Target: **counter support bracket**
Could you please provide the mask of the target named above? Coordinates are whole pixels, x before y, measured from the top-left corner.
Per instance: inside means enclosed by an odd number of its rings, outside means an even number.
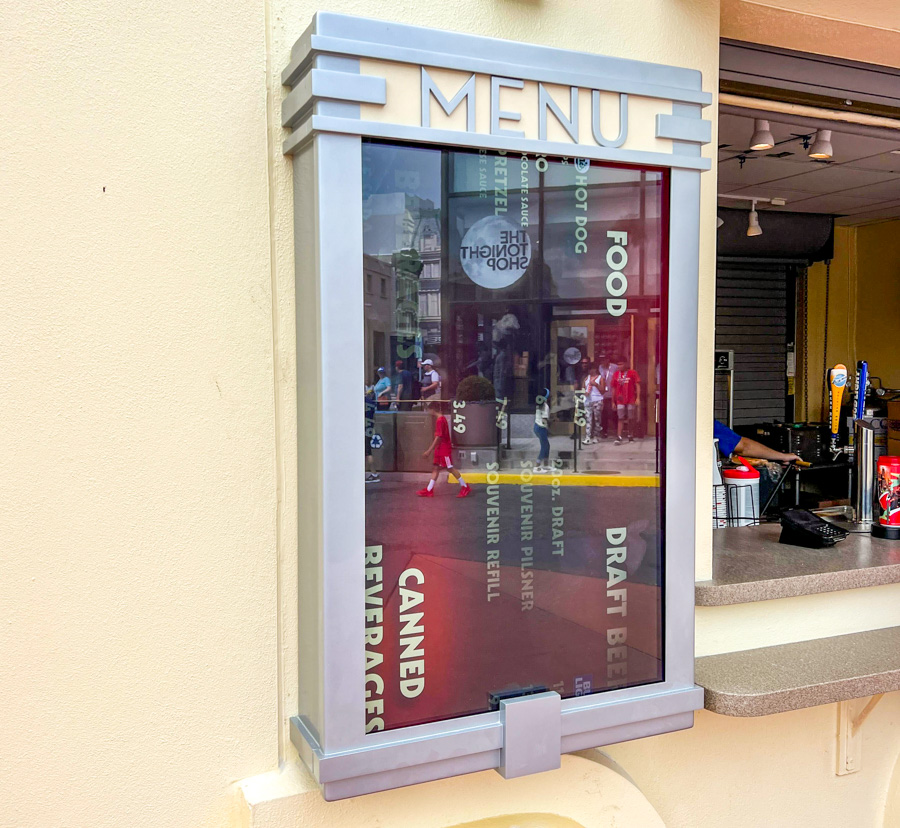
[[[870,697],[861,709],[857,709],[859,700],[854,699],[838,702],[837,762],[836,775],[846,775],[857,772],[861,769],[861,746],[862,740],[861,729],[864,722],[883,697],[884,694],[877,694]]]

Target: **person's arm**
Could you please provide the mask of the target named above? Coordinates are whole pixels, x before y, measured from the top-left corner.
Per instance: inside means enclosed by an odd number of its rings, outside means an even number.
[[[741,437],[735,448],[733,453],[743,456],[759,459],[770,460],[785,463],[802,460],[797,454],[789,454],[777,451],[747,437]]]
[[[428,457],[436,448],[440,440],[440,434],[436,432],[434,436],[433,440],[429,447],[423,453],[422,457]]]

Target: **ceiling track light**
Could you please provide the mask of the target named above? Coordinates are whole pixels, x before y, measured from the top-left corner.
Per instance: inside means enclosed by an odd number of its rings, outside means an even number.
[[[823,129],[816,132],[814,136],[813,141],[808,153],[809,158],[823,160],[833,158],[833,149],[831,141],[832,131]]]
[[[757,201],[752,199],[752,206],[748,218],[748,227],[746,233],[747,237],[753,237],[762,235],[762,230],[759,224],[759,217],[756,208]]]
[[[770,129],[769,121],[764,119],[754,119],[754,131],[751,138],[750,145],[750,149],[755,151],[772,149],[775,145],[774,138]]]
[[[756,208],[758,203],[767,203],[774,207],[782,207],[786,205],[786,199],[779,197],[757,197],[728,194],[719,194],[717,199],[750,202],[751,206],[748,218],[748,227],[746,233],[747,237],[753,237],[762,235],[763,231],[759,223],[759,215]],[[724,223],[721,217],[717,217],[717,227],[721,227]]]

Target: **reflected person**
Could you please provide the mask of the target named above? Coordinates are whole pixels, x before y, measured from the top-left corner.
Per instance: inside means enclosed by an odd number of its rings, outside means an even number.
[[[420,367],[423,369],[421,394],[423,399],[428,399],[433,397],[439,400],[441,389],[441,378],[439,373],[435,370],[433,361],[429,358],[424,360],[420,363]]]
[[[607,439],[610,433],[615,433],[617,426],[617,418],[612,381],[613,377],[619,366],[603,355],[600,359],[600,372],[604,379],[605,383],[604,399],[601,416],[601,439]]]
[[[425,488],[416,492],[419,497],[434,497],[434,488],[442,469],[446,469],[449,476],[454,477],[461,486],[456,498],[463,498],[471,495],[471,488],[458,471],[452,465],[452,446],[449,425],[446,419],[440,412],[440,405],[436,402],[426,403],[426,408],[431,413],[434,430],[434,436],[431,444],[423,453],[423,457],[427,457],[433,453],[433,468],[429,482]]]
[[[614,400],[618,417],[617,438],[614,445],[621,445],[623,441],[623,431],[627,430],[628,442],[633,442],[636,420],[636,409],[640,386],[640,378],[637,372],[630,367],[630,361],[626,358],[620,358],[619,367],[613,376]]]
[[[542,394],[537,397],[536,402],[534,432],[539,441],[539,452],[536,464],[533,468],[533,472],[538,473],[550,472],[549,459],[550,446],[548,432],[550,413],[549,401],[550,390],[545,388]]]
[[[366,387],[364,400],[365,410],[365,425],[364,429],[365,447],[365,460],[366,466],[365,483],[375,483],[380,482],[380,477],[375,469],[375,464],[373,455],[371,442],[375,432],[375,423],[376,399],[373,387]]]
[[[591,363],[584,383],[585,401],[584,399],[586,420],[584,445],[598,443],[601,431],[602,415],[606,383],[597,364]]]
[[[374,390],[377,406],[381,409],[385,409],[389,407],[391,399],[391,381],[387,376],[384,367],[377,368],[376,380]]]
[[[398,359],[395,363],[395,372],[391,380],[393,397],[397,402],[398,410],[409,410],[411,403],[413,391],[413,382],[411,372],[404,367],[404,362]]]

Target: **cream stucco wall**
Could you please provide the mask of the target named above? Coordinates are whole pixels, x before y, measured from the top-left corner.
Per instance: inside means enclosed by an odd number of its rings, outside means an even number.
[[[855,227],[836,227],[835,246],[828,279],[829,295],[826,316],[826,264],[817,263],[808,269],[807,329],[809,420],[821,419],[823,362],[827,319],[827,368],[841,362],[855,375],[856,360],[868,360],[870,374],[879,377],[886,388],[900,388],[900,366],[897,343],[900,327],[900,221],[886,221]],[[827,420],[828,402],[826,392],[824,416]],[[802,386],[799,392],[802,406]]]
[[[694,729],[610,747],[605,751],[625,768],[662,817],[668,828],[833,828],[898,828],[896,805],[891,801],[891,819],[884,819],[889,786],[898,761],[900,716],[900,693],[886,695],[861,727],[860,772],[842,776],[835,774],[838,706],[833,704],[757,718],[731,718],[704,711],[697,713]],[[863,702],[852,702],[854,712],[859,712]]]
[[[0,24],[7,35],[0,62],[4,130],[0,130],[0,247],[3,252],[2,473],[4,576],[0,581],[0,700],[0,825],[21,828],[55,826],[191,828],[237,824],[242,817],[237,782],[292,761],[285,723],[296,707],[296,377],[304,362],[294,352],[291,172],[280,151],[280,69],[317,6],[309,2],[183,3],[165,0],[126,5],[104,0],[64,3],[4,4]],[[648,0],[599,4],[585,0],[457,0],[440,4],[409,0],[393,3],[329,2],[328,9],[700,68],[714,92],[718,53],[718,0]],[[745,755],[764,754],[771,738],[766,723],[736,723],[702,714],[698,730],[615,749],[669,825],[698,825],[690,810],[708,796],[719,818],[728,814],[729,800],[718,778],[734,734],[743,733]],[[711,408],[715,173],[703,177],[699,410]],[[827,712],[798,714],[791,756],[803,761],[824,751]],[[709,571],[705,478],[701,473],[699,576]],[[685,799],[690,771],[685,756],[711,777]],[[875,794],[886,789],[887,771],[866,782]],[[790,804],[793,792],[782,783],[778,800]],[[709,445],[709,423],[702,423],[700,444]],[[585,785],[585,804],[601,792]]]
[[[94,0],[0,4],[0,109],[0,248],[2,252],[0,486],[3,561],[0,598],[0,825],[12,828],[210,827],[226,825],[234,808],[233,782],[278,762],[276,496],[269,189],[267,176],[265,8],[258,2],[209,3],[160,0],[138,4]]]
[[[836,227],[833,258],[829,270],[824,262],[815,263],[807,271],[807,303],[806,372],[807,392],[798,384],[798,400],[800,417],[812,422],[827,422],[829,409],[828,389],[823,379],[826,373],[823,364],[829,369],[840,363],[846,365],[851,374],[855,374],[856,278],[856,227]],[[804,402],[808,407],[808,416],[803,418]],[[828,287],[828,304],[826,317],[826,283]],[[827,354],[824,348],[827,329]]]
[[[885,387],[900,388],[900,220],[873,224],[856,228],[857,271],[854,310],[856,314],[855,334],[856,338],[855,359],[867,359],[871,373],[879,376]]]
[[[848,3],[837,0],[721,0],[721,37],[891,67],[900,67],[900,6],[893,0],[858,0]]]

